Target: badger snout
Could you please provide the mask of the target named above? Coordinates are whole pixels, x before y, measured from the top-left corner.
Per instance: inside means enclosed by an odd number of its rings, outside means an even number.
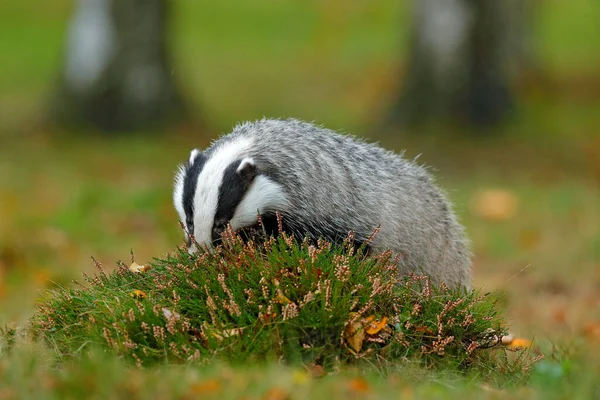
[[[189,254],[193,254],[197,252],[197,248],[195,244],[188,244],[187,249],[187,250]]]

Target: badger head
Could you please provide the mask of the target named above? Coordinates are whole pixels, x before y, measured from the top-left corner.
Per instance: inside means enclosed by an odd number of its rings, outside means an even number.
[[[175,208],[184,227],[189,253],[196,252],[196,245],[209,250],[219,241],[229,223],[234,231],[256,225],[258,215],[285,210],[287,203],[286,197],[281,185],[262,173],[253,158],[244,155],[250,144],[249,141],[238,140],[233,142],[226,143],[201,153],[198,149],[192,150],[189,160],[186,164],[181,165],[176,176],[173,197]]]

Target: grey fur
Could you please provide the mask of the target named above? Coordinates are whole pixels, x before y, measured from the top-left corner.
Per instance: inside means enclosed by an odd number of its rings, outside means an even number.
[[[227,142],[245,137],[252,139],[252,145],[244,152],[243,157],[251,157],[256,164],[257,170],[282,185],[288,204],[280,210],[284,219],[302,236],[302,230],[332,233],[345,237],[348,230],[353,230],[358,240],[365,240],[380,225],[380,230],[371,244],[372,251],[379,252],[389,249],[402,254],[400,268],[403,275],[416,270],[430,275],[435,283],[443,282],[452,287],[469,287],[471,278],[470,254],[463,227],[459,224],[445,195],[435,184],[429,173],[422,167],[400,155],[361,140],[297,120],[263,120],[238,125],[231,133],[215,141],[204,153],[209,157]]]

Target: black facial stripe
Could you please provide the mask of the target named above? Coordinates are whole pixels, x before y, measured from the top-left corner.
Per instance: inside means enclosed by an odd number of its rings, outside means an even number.
[[[230,164],[225,170],[221,186],[219,187],[218,204],[215,216],[215,225],[222,221],[227,222],[233,218],[236,208],[242,200],[248,189],[251,182],[239,175],[236,171],[242,160],[238,160]],[[217,235],[213,234],[213,240],[219,239]]]
[[[187,166],[184,180],[182,202],[183,207],[186,217],[186,221],[183,221],[186,225],[188,232],[193,233],[193,229],[194,197],[199,175],[205,166],[207,159],[206,155],[200,153],[194,160],[193,164]]]

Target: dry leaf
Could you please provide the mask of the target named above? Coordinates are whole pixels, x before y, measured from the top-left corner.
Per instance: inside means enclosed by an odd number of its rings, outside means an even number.
[[[221,384],[219,380],[215,379],[209,379],[202,381],[193,383],[190,387],[190,392],[195,395],[202,394],[207,394],[216,392],[221,390]]]
[[[171,312],[170,310],[166,308],[162,308],[163,315],[166,319],[170,319],[174,317],[175,319],[179,320],[181,317],[181,315],[175,312]]]
[[[306,368],[309,375],[313,378],[320,378],[326,375],[326,371],[324,367],[322,365],[316,364],[312,364],[306,367]]]
[[[369,391],[370,387],[368,383],[365,379],[361,378],[356,378],[349,381],[349,387],[353,392],[365,393]]]
[[[299,385],[305,384],[308,382],[311,376],[306,372],[304,371],[297,370],[293,372],[292,376],[292,380],[294,384],[301,384]]]
[[[277,295],[275,299],[275,301],[276,301],[281,304],[286,305],[291,303],[291,300],[284,295],[280,289],[277,289]]]
[[[511,349],[517,350],[531,347],[532,342],[530,340],[521,338],[514,338],[508,345],[507,347]]]
[[[227,330],[219,331],[215,331],[211,332],[212,336],[216,338],[219,341],[223,341],[224,339],[236,336],[240,336],[243,332],[244,328],[236,328]]]
[[[493,220],[498,221],[511,219],[515,216],[518,210],[518,200],[515,194],[510,191],[502,189],[486,189],[475,194],[471,200],[470,207],[473,214],[481,218],[488,220]]]
[[[552,313],[552,318],[555,323],[562,324],[566,324],[567,320],[567,310],[563,307],[559,307],[561,308],[556,308]]]
[[[535,230],[529,229],[525,229],[521,231],[520,230],[518,240],[520,247],[524,249],[529,250],[536,248],[540,242],[541,236],[540,232]]]
[[[267,392],[263,398],[265,400],[284,400],[289,399],[291,398],[289,394],[283,389],[278,387],[273,387]]]
[[[432,329],[428,327],[423,325],[424,326],[416,326],[415,329],[416,332],[423,333],[430,335],[434,334]]]
[[[600,323],[598,322],[588,322],[582,329],[582,333],[585,337],[589,339],[593,339],[597,340],[600,339]]]
[[[343,336],[350,349],[354,351],[355,353],[359,353],[362,347],[363,342],[365,337],[365,332],[364,327],[362,321],[354,321],[347,325],[344,331]]]
[[[150,268],[150,266],[144,265],[140,265],[133,261],[131,265],[127,268],[132,272],[136,273],[140,273],[147,272]]]
[[[140,290],[136,290],[138,289],[134,290],[130,293],[130,296],[136,299],[142,299],[146,298],[146,293]]]
[[[374,318],[370,321],[369,322],[366,331],[366,333],[370,335],[374,335],[378,333],[380,331],[387,325],[387,321],[388,321],[387,317],[383,317],[379,322],[374,320]]]
[[[34,272],[33,277],[37,285],[44,286],[49,283],[51,276],[51,272],[46,269],[39,269]]]

